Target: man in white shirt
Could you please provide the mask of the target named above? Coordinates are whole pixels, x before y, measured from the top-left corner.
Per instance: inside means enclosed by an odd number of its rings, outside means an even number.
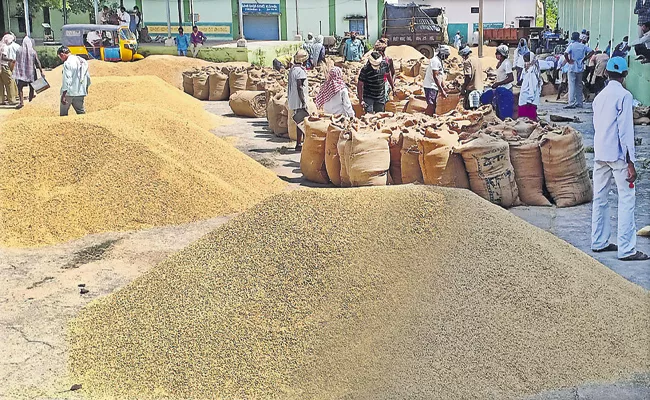
[[[60,116],[67,116],[71,105],[74,108],[77,114],[85,114],[84,100],[88,93],[88,88],[90,84],[90,77],[88,67],[88,62],[82,58],[75,55],[71,54],[69,48],[62,46],[57,50],[58,57],[63,61],[62,82],[60,104]]]
[[[592,242],[591,247],[594,252],[616,251],[619,259],[625,261],[634,261],[649,260],[649,256],[636,250],[636,229],[634,213],[635,205],[635,190],[634,185],[637,175],[634,164],[635,160],[633,113],[633,96],[622,85],[627,75],[628,68],[626,60],[620,57],[613,57],[608,62],[606,67],[609,80],[608,84],[595,99],[593,103],[595,136],[594,137],[594,160],[593,183],[594,197],[592,205]],[[610,213],[608,199],[612,176],[614,179],[618,194],[618,245],[610,243],[611,231]]]
[[[302,137],[304,133],[304,118],[309,115],[307,108],[307,101],[309,94],[307,73],[303,63],[307,61],[309,54],[304,49],[300,49],[294,56],[294,63],[289,72],[287,90],[287,106],[290,111],[288,116],[292,117],[297,127],[297,137],[295,150],[299,152],[302,148]]]
[[[125,7],[122,6],[118,15],[119,23],[120,26],[125,26],[123,27],[129,28],[130,24],[130,14],[126,11]]]
[[[431,116],[435,113],[437,98],[439,93],[445,98],[447,98],[447,94],[444,86],[445,76],[442,61],[448,58],[450,54],[450,47],[445,45],[440,45],[436,54],[431,59],[426,71],[423,84],[427,106],[424,114]]]

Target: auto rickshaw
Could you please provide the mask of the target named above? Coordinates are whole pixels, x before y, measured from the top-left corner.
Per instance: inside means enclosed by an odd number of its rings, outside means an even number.
[[[144,58],[141,54],[137,54],[138,44],[134,35],[127,27],[115,25],[79,24],[70,24],[62,26],[62,44],[68,47],[71,53],[82,57],[86,59],[96,59],[106,61],[136,61]]]

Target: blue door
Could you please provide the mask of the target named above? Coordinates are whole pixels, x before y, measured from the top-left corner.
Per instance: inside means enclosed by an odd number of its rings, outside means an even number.
[[[243,15],[244,35],[247,40],[279,40],[278,15]]]
[[[360,35],[365,36],[365,20],[361,19],[350,19],[349,22],[349,31],[352,32],[354,31],[359,32]]]

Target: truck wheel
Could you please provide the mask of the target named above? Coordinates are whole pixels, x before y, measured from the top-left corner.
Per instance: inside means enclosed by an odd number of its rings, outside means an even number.
[[[428,45],[420,45],[415,48],[423,55],[423,56],[430,59],[434,56],[434,51],[432,46]]]

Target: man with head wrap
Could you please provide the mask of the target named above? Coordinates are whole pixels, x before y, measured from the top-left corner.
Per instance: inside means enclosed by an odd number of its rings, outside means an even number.
[[[438,48],[437,53],[432,57],[426,70],[423,84],[427,106],[424,114],[431,116],[435,113],[437,99],[439,92],[444,98],[448,97],[444,86],[445,76],[442,62],[450,56],[450,47],[445,45],[440,45]]]
[[[583,86],[584,60],[590,58],[594,53],[592,49],[591,49],[580,41],[580,35],[577,31],[572,34],[572,42],[565,50],[564,56],[569,66],[568,79],[569,99],[569,103],[565,108],[573,109],[574,108],[582,108],[583,104]]]
[[[384,112],[386,102],[385,95],[385,90],[384,77],[389,71],[388,65],[383,59],[379,52],[373,51],[370,56],[365,66],[361,69],[357,85],[357,94],[362,105],[367,113]],[[389,85],[393,86],[392,78],[389,78]]]
[[[289,72],[287,90],[287,103],[290,115],[293,119],[297,126],[297,142],[295,148],[296,152],[302,150],[302,138],[304,130],[304,118],[309,115],[307,111],[308,87],[307,73],[303,64],[308,60],[309,56],[305,49],[301,49],[294,55],[294,63]]]
[[[317,35],[314,41],[310,48],[309,54],[309,58],[307,68],[310,69],[317,67],[320,62],[325,60],[325,49],[323,43],[323,39],[324,39],[322,35]]]
[[[29,86],[29,101],[31,102],[34,96],[34,89],[29,85],[36,80],[36,68],[39,68],[41,76],[44,76],[41,64],[37,54],[33,47],[33,40],[28,37],[24,37],[21,49],[17,52],[16,63],[13,76],[17,84],[19,96],[19,104],[16,108],[22,108],[24,104],[23,93],[23,89],[27,86]]]
[[[467,46],[459,51],[459,55],[463,58],[463,69],[464,81],[461,87],[461,93],[464,97],[464,107],[467,109],[475,108],[479,106],[478,101],[470,103],[470,94],[474,91],[482,91],[484,87],[482,66],[480,60],[476,57],[470,57],[472,50]]]
[[[316,106],[327,114],[338,115],[343,115],[349,117],[354,117],[355,113],[352,107],[349,97],[347,87],[343,78],[343,74],[341,68],[335,66],[330,70],[325,82],[321,87],[318,94],[315,99]]]
[[[15,37],[11,33],[5,34],[0,42],[0,81],[2,85],[1,99],[3,104],[16,105],[17,87],[13,75],[13,69],[15,61],[15,52],[12,47]]]
[[[385,54],[385,51],[388,45],[388,38],[381,38],[375,42],[374,49],[376,52],[380,53],[384,60],[388,66],[388,72],[384,75],[385,97],[386,102],[388,101],[389,97],[390,90],[392,85],[389,80],[393,81],[395,73],[393,61],[390,57]]]
[[[522,76],[522,72],[524,68],[525,61],[523,59],[524,55],[530,52],[525,38],[522,38],[519,42],[517,48],[515,52],[515,61],[514,65],[517,72],[517,84],[521,86]]]

